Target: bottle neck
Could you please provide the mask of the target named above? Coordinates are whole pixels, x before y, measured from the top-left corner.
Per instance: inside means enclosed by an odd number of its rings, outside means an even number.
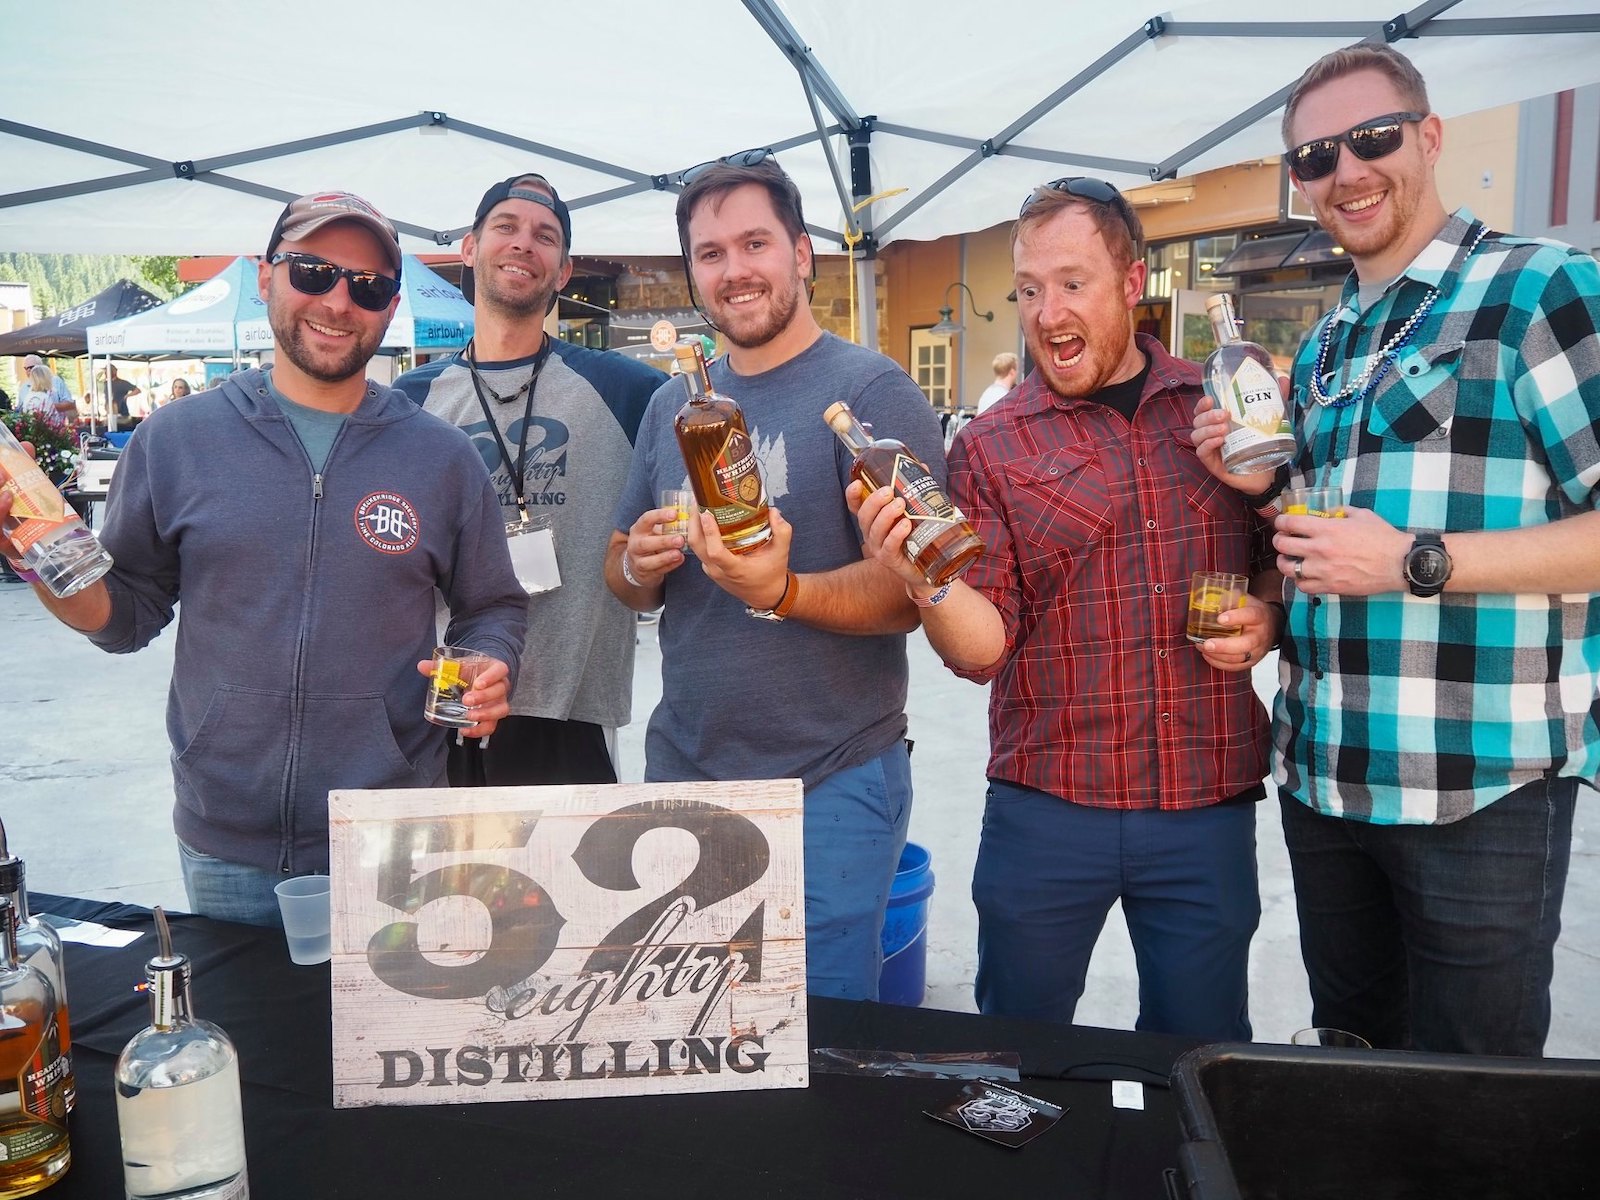
[[[19,955],[17,943],[17,920],[15,910],[7,900],[0,898],[0,973],[15,972],[19,966]]]
[[[689,401],[704,401],[710,392],[710,386],[703,364],[697,364],[693,367],[684,367],[680,364],[681,379],[683,379]]]
[[[181,965],[172,967],[151,967],[148,977],[151,1023],[156,1029],[165,1030],[192,1021],[189,1000],[189,983],[190,973],[187,960],[183,960]]]
[[[873,439],[854,414],[846,410],[834,414],[830,420],[830,426],[846,447],[858,455],[871,446]]]
[[[1224,298],[1222,302],[1211,308],[1209,314],[1216,343],[1220,346],[1232,344],[1241,340],[1237,325],[1231,300]]]

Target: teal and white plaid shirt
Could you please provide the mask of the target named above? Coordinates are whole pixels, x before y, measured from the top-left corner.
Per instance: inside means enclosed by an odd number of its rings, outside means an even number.
[[[1468,255],[1478,224],[1462,209],[1366,313],[1358,312],[1355,275],[1347,281],[1339,306],[1312,331],[1294,366],[1298,443],[1295,483],[1339,484],[1351,506],[1371,509],[1399,530],[1442,532],[1509,529],[1542,524],[1590,510],[1600,504],[1600,273],[1594,258],[1558,243],[1491,233]],[[1307,597],[1291,587],[1274,722],[1273,777],[1285,792],[1325,814],[1384,824],[1438,824],[1461,819],[1544,774],[1595,781],[1600,754],[1600,595],[1446,594],[1424,600],[1401,591],[1368,597]],[[1325,323],[1334,321],[1323,391],[1336,395],[1400,329],[1436,284],[1442,294],[1368,393],[1345,409],[1315,404],[1308,389]]]

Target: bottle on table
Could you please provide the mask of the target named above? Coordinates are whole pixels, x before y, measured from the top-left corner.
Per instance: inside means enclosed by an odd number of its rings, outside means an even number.
[[[22,564],[38,576],[40,580],[58,599],[68,597],[104,576],[114,565],[108,553],[4,423],[0,421],[0,490],[11,496],[13,507],[3,526],[6,533],[22,550]]]
[[[1236,324],[1231,295],[1221,293],[1207,298],[1206,308],[1218,346],[1204,363],[1204,389],[1216,406],[1230,416],[1230,429],[1222,445],[1222,462],[1231,474],[1248,474],[1272,469],[1291,461],[1296,446],[1270,354],[1258,344],[1242,340]]]
[[[724,546],[735,553],[748,553],[771,538],[765,489],[755,451],[739,403],[711,387],[699,338],[684,338],[674,346],[675,358],[689,396],[674,418],[674,428],[698,505],[714,515]]]
[[[950,501],[925,465],[900,440],[877,436],[857,418],[845,402],[835,402],[824,411],[824,420],[856,458],[850,473],[873,491],[887,485],[903,500],[913,529],[904,544],[905,553],[917,566],[930,586],[940,587],[961,575],[984,550],[984,544],[960,510]]]
[[[214,1024],[192,1016],[189,999],[191,968],[188,957],[175,953],[164,910],[155,908],[158,954],[146,964],[146,981],[152,1022],[129,1041],[115,1067],[116,1105],[127,1200],[180,1196],[185,1200],[245,1200],[249,1196],[237,1053],[227,1034]]]
[[[9,898],[0,896],[0,1199],[35,1195],[60,1179],[70,1167],[71,1155],[64,1090],[65,1063],[61,1056],[56,1021],[57,1003],[50,981],[37,969],[20,962],[17,941],[17,913]]]
[[[76,1101],[75,1077],[71,1063],[71,1043],[63,945],[59,935],[49,924],[30,914],[25,883],[25,862],[9,852],[4,825],[0,821],[0,897],[10,901],[17,917],[17,961],[39,970],[51,984],[56,1000],[59,1053],[63,1064],[63,1089],[67,1111],[71,1113]]]

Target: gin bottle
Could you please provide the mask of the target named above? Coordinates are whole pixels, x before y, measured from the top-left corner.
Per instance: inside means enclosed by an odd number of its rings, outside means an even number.
[[[1272,359],[1261,346],[1241,339],[1236,326],[1231,295],[1219,294],[1207,298],[1206,307],[1218,345],[1204,366],[1204,389],[1219,409],[1229,414],[1230,427],[1222,446],[1222,462],[1231,474],[1248,474],[1273,469],[1291,460],[1296,445],[1274,371]]]
[[[68,597],[104,576],[114,564],[107,552],[4,423],[0,421],[0,490],[10,495],[14,506],[5,521],[5,533],[22,551],[22,561],[57,598]]]
[[[165,913],[158,907],[155,911],[159,947],[145,969],[152,1022],[128,1043],[115,1065],[116,1105],[127,1200],[148,1200],[156,1197],[189,1200],[246,1200],[248,1188],[237,1055],[231,1040],[217,1025],[192,1017],[189,1001],[191,969],[188,957],[174,952]]]
[[[739,403],[711,388],[699,338],[680,339],[673,351],[689,397],[675,416],[674,428],[698,505],[713,514],[724,546],[735,553],[748,553],[771,538],[766,495],[758,460]]]
[[[76,1100],[75,1078],[71,1063],[71,1046],[63,946],[59,936],[50,925],[30,915],[25,884],[25,862],[8,851],[4,825],[0,822],[0,896],[10,900],[17,918],[17,961],[40,971],[52,986],[57,1006],[57,1030],[63,1092],[67,1111],[72,1111]]]
[[[835,402],[824,411],[824,420],[856,458],[851,470],[852,476],[873,490],[888,485],[905,504],[907,517],[912,523],[912,530],[904,544],[904,551],[921,572],[928,585],[939,587],[960,576],[984,550],[984,544],[960,510],[951,502],[923,463],[900,440],[877,437],[859,421],[845,402]]]
[[[67,1172],[71,1158],[63,1080],[65,1070],[59,1047],[56,1022],[56,1000],[51,985],[41,972],[18,961],[17,914],[9,898],[0,897],[0,1198],[25,1197],[49,1187]]]

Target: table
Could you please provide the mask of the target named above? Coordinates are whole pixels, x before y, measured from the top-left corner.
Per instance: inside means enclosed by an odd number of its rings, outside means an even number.
[[[1165,1200],[1165,1170],[1175,1163],[1181,1128],[1165,1082],[1175,1057],[1196,1043],[1189,1039],[818,998],[808,1001],[812,1046],[940,1052],[1013,1049],[1022,1055],[1022,1091],[1070,1108],[1059,1124],[1021,1150],[1010,1150],[936,1122],[921,1114],[959,1091],[959,1081],[914,1078],[859,1078],[813,1073],[809,1089],[676,1096],[333,1110],[331,1096],[329,966],[292,966],[281,932],[174,914],[174,943],[194,963],[194,1012],[226,1029],[238,1047],[253,1200],[322,1200],[511,1194],[570,1194],[596,1198],[693,1196],[917,1198],[982,1194]],[[156,943],[150,935],[120,950],[67,944],[67,966],[78,1093],[72,1124],[73,1166],[64,1180],[43,1194],[50,1200],[104,1200],[122,1195],[112,1078],[116,1056],[148,1018],[147,999],[133,990]],[[147,909],[36,893],[31,909],[131,929],[154,929]],[[1144,1111],[1112,1108],[1108,1078],[1147,1082]]]

